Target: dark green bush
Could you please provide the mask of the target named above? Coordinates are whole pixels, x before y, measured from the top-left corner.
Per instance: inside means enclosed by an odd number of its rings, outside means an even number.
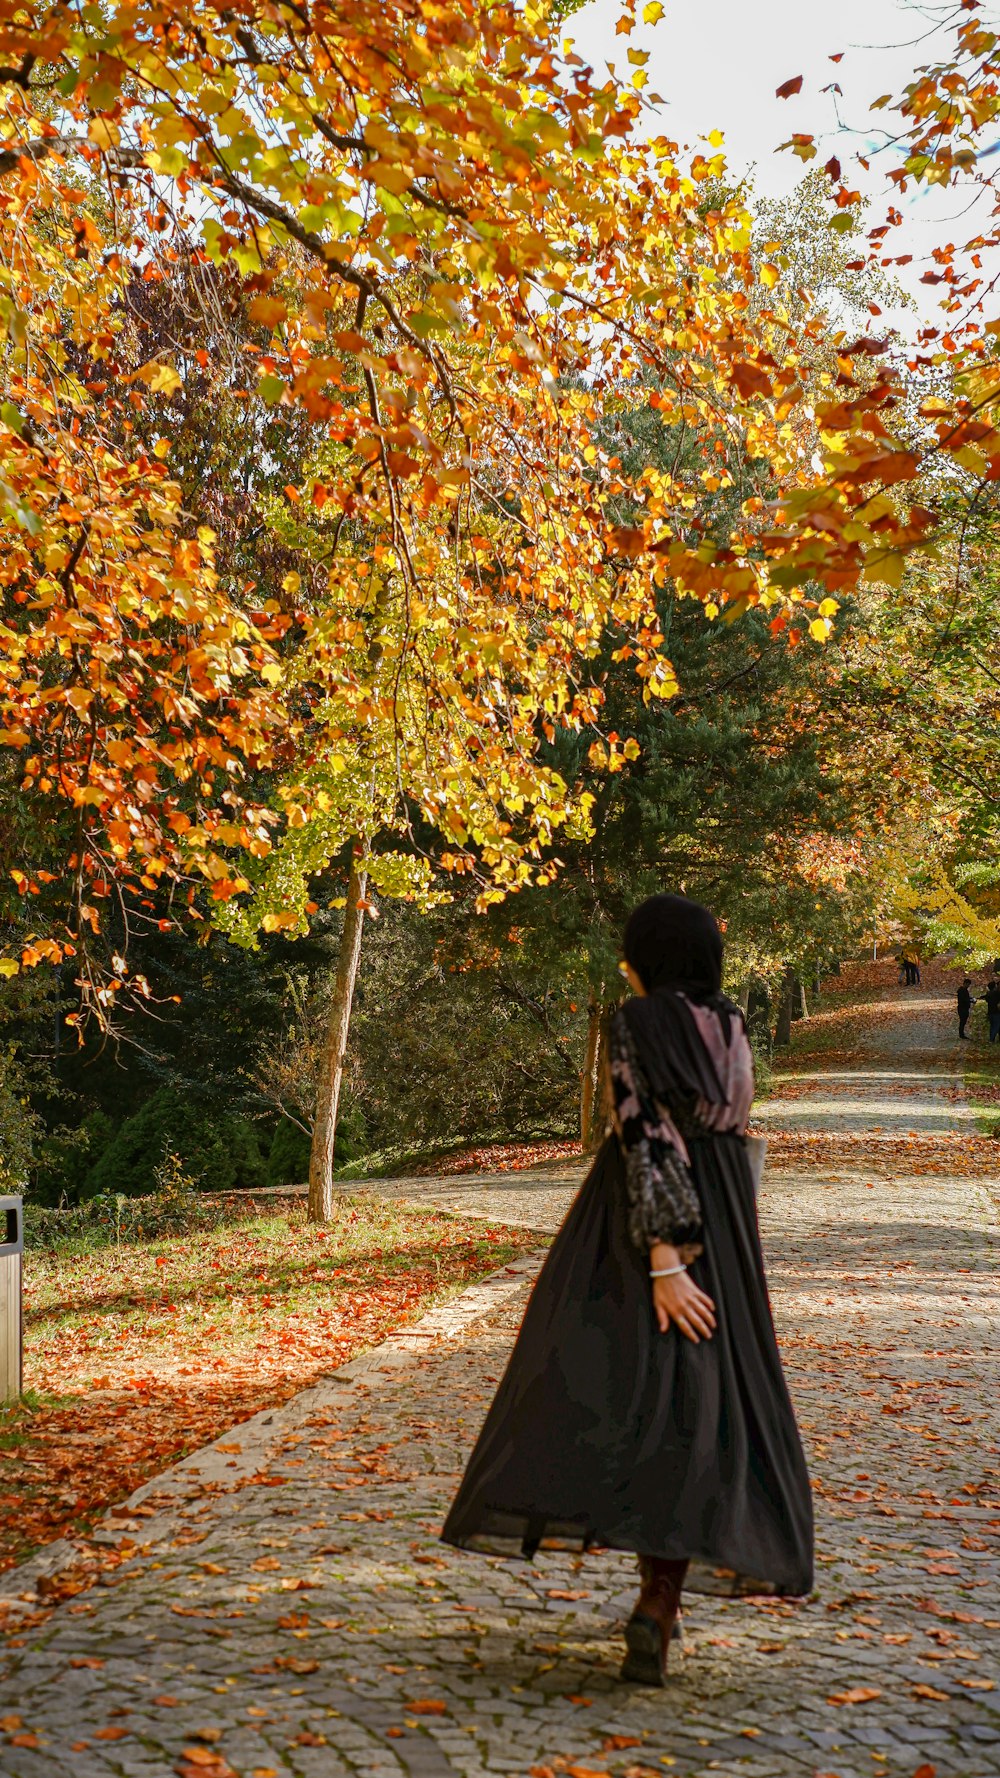
[[[111,1119],[101,1110],[94,1110],[75,1130],[62,1126],[48,1132],[38,1144],[31,1178],[30,1195],[32,1202],[44,1205],[56,1205],[68,1201],[75,1203],[85,1196],[88,1176],[114,1137],[115,1127]]]
[[[83,1196],[115,1195],[140,1196],[154,1191],[157,1174],[169,1154],[175,1156],[198,1188],[217,1191],[265,1186],[267,1179],[257,1126],[241,1118],[202,1113],[173,1088],[159,1088],[134,1115],[125,1120],[90,1166],[80,1188]]]
[[[310,1154],[310,1138],[307,1132],[286,1118],[282,1118],[275,1130],[267,1163],[267,1184],[272,1187],[304,1183],[308,1178]]]
[[[283,1117],[275,1129],[266,1166],[266,1180],[269,1187],[279,1187],[290,1184],[303,1184],[308,1180],[311,1140],[309,1134],[299,1125]],[[340,1168],[365,1151],[366,1133],[363,1115],[355,1108],[342,1103],[338,1123],[335,1150],[335,1164]]]

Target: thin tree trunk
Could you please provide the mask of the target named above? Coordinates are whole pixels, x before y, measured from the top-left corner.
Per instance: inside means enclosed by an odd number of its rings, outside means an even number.
[[[610,1067],[610,1027],[614,1006],[604,1003],[600,1010],[599,1037],[595,1071],[596,1081],[594,1126],[592,1140],[595,1149],[600,1145],[608,1131],[612,1117],[613,1102]]]
[[[764,1055],[770,1055],[772,1047],[771,1010],[771,996],[761,982],[752,982],[748,991],[746,1011],[747,1030],[756,1051]]]
[[[784,973],[781,988],[775,1037],[775,1044],[780,1047],[788,1045],[791,1039],[791,1027],[793,1016],[793,1001],[795,974],[791,966],[787,966]]]
[[[361,955],[367,870],[357,858],[351,867],[333,998],[321,1062],[309,1169],[308,1219],[312,1222],[328,1222],[333,1218],[335,1204],[334,1159],[339,1100],[353,999]]]
[[[581,1146],[584,1153],[591,1153],[596,1146],[594,1138],[594,1122],[598,1053],[600,1042],[601,1018],[601,1003],[592,997],[589,1002],[586,1046],[581,1081],[580,1121],[581,1131]]]

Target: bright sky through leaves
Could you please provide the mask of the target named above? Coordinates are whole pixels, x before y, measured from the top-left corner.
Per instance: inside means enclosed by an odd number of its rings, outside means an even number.
[[[775,152],[796,130],[814,133],[821,152],[815,165],[836,153],[847,167],[857,151],[867,152],[888,122],[886,114],[869,114],[870,103],[882,94],[901,91],[916,66],[942,56],[956,9],[944,4],[915,5],[903,0],[845,0],[835,8],[793,0],[714,0],[708,13],[703,0],[666,0],[663,18],[655,27],[640,24],[631,38],[616,36],[615,23],[621,8],[612,0],[593,0],[566,24],[578,50],[601,71],[609,60],[624,71],[628,44],[649,50],[647,91],[664,99],[661,128],[683,142],[692,142],[718,128],[724,133],[727,161],[734,174],[753,166],[756,190],[767,198],[792,191],[806,170],[793,154]],[[965,201],[924,185],[911,185],[895,250],[913,252],[914,264],[898,276],[915,298],[922,321],[935,317],[937,294],[920,283],[924,256],[948,231],[951,218],[958,238],[970,232],[959,220]],[[884,209],[888,193],[886,174],[898,157],[886,155],[884,172],[875,156],[870,176],[852,174],[850,181],[872,199],[873,214]],[[775,88],[796,75],[804,76],[801,93],[782,101]],[[842,96],[822,90],[839,82]]]

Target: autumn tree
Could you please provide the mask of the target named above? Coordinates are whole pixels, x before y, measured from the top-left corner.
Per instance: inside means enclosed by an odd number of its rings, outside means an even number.
[[[657,605],[667,585],[730,617],[759,604],[791,640],[828,635],[838,599],[929,535],[935,514],[912,495],[926,454],[976,446],[992,462],[1000,447],[969,401],[948,430],[896,439],[897,374],[876,339],[839,339],[837,383],[814,398],[802,366],[821,321],[788,309],[779,259],[754,257],[752,222],[714,151],[683,160],[644,114],[644,52],[629,48],[630,84],[594,80],[544,10],[361,2],[351,8],[134,4],[17,6],[0,4],[4,225],[11,237],[7,346],[9,535],[4,584],[23,601],[7,633],[11,666],[3,723],[36,791],[80,810],[72,871],[94,885],[54,945],[78,947],[82,925],[131,872],[139,894],[200,874],[221,907],[251,891],[232,927],[303,930],[317,873],[346,853],[351,859],[339,979],[315,1138],[311,1214],[328,1214],[337,1090],[368,886],[428,896],[440,871],[476,877],[482,901],[549,878],[554,837],[588,828],[590,792],[566,779],[543,750],[558,734],[597,727],[604,695],[592,666],[605,645],[629,660],[647,699],[676,688]],[[247,412],[309,417],[325,440],[279,497],[303,555],[279,591],[219,583],[212,534],[187,520],[170,474],[169,404],[182,377],[172,347],[123,374],[116,355],[126,281],[183,261],[238,268],[258,334],[245,342]],[[641,377],[663,422],[707,452],[702,474],[734,492],[738,517],[721,539],[701,524],[687,474],[631,475],[599,430]],[[164,417],[154,448],[128,452],[123,421],[109,436],[105,395]],[[274,821],[247,791],[270,763],[283,773]],[[771,465],[773,499],[732,478],[743,457]],[[437,837],[415,845],[417,820]]]

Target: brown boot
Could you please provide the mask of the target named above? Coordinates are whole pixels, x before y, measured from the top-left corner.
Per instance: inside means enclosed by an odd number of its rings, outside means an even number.
[[[627,1654],[620,1673],[620,1679],[641,1685],[662,1686],[665,1680],[669,1644],[679,1617],[682,1586],[688,1564],[686,1560],[670,1560],[641,1556],[639,1560],[641,1587],[639,1597],[625,1629]]]

